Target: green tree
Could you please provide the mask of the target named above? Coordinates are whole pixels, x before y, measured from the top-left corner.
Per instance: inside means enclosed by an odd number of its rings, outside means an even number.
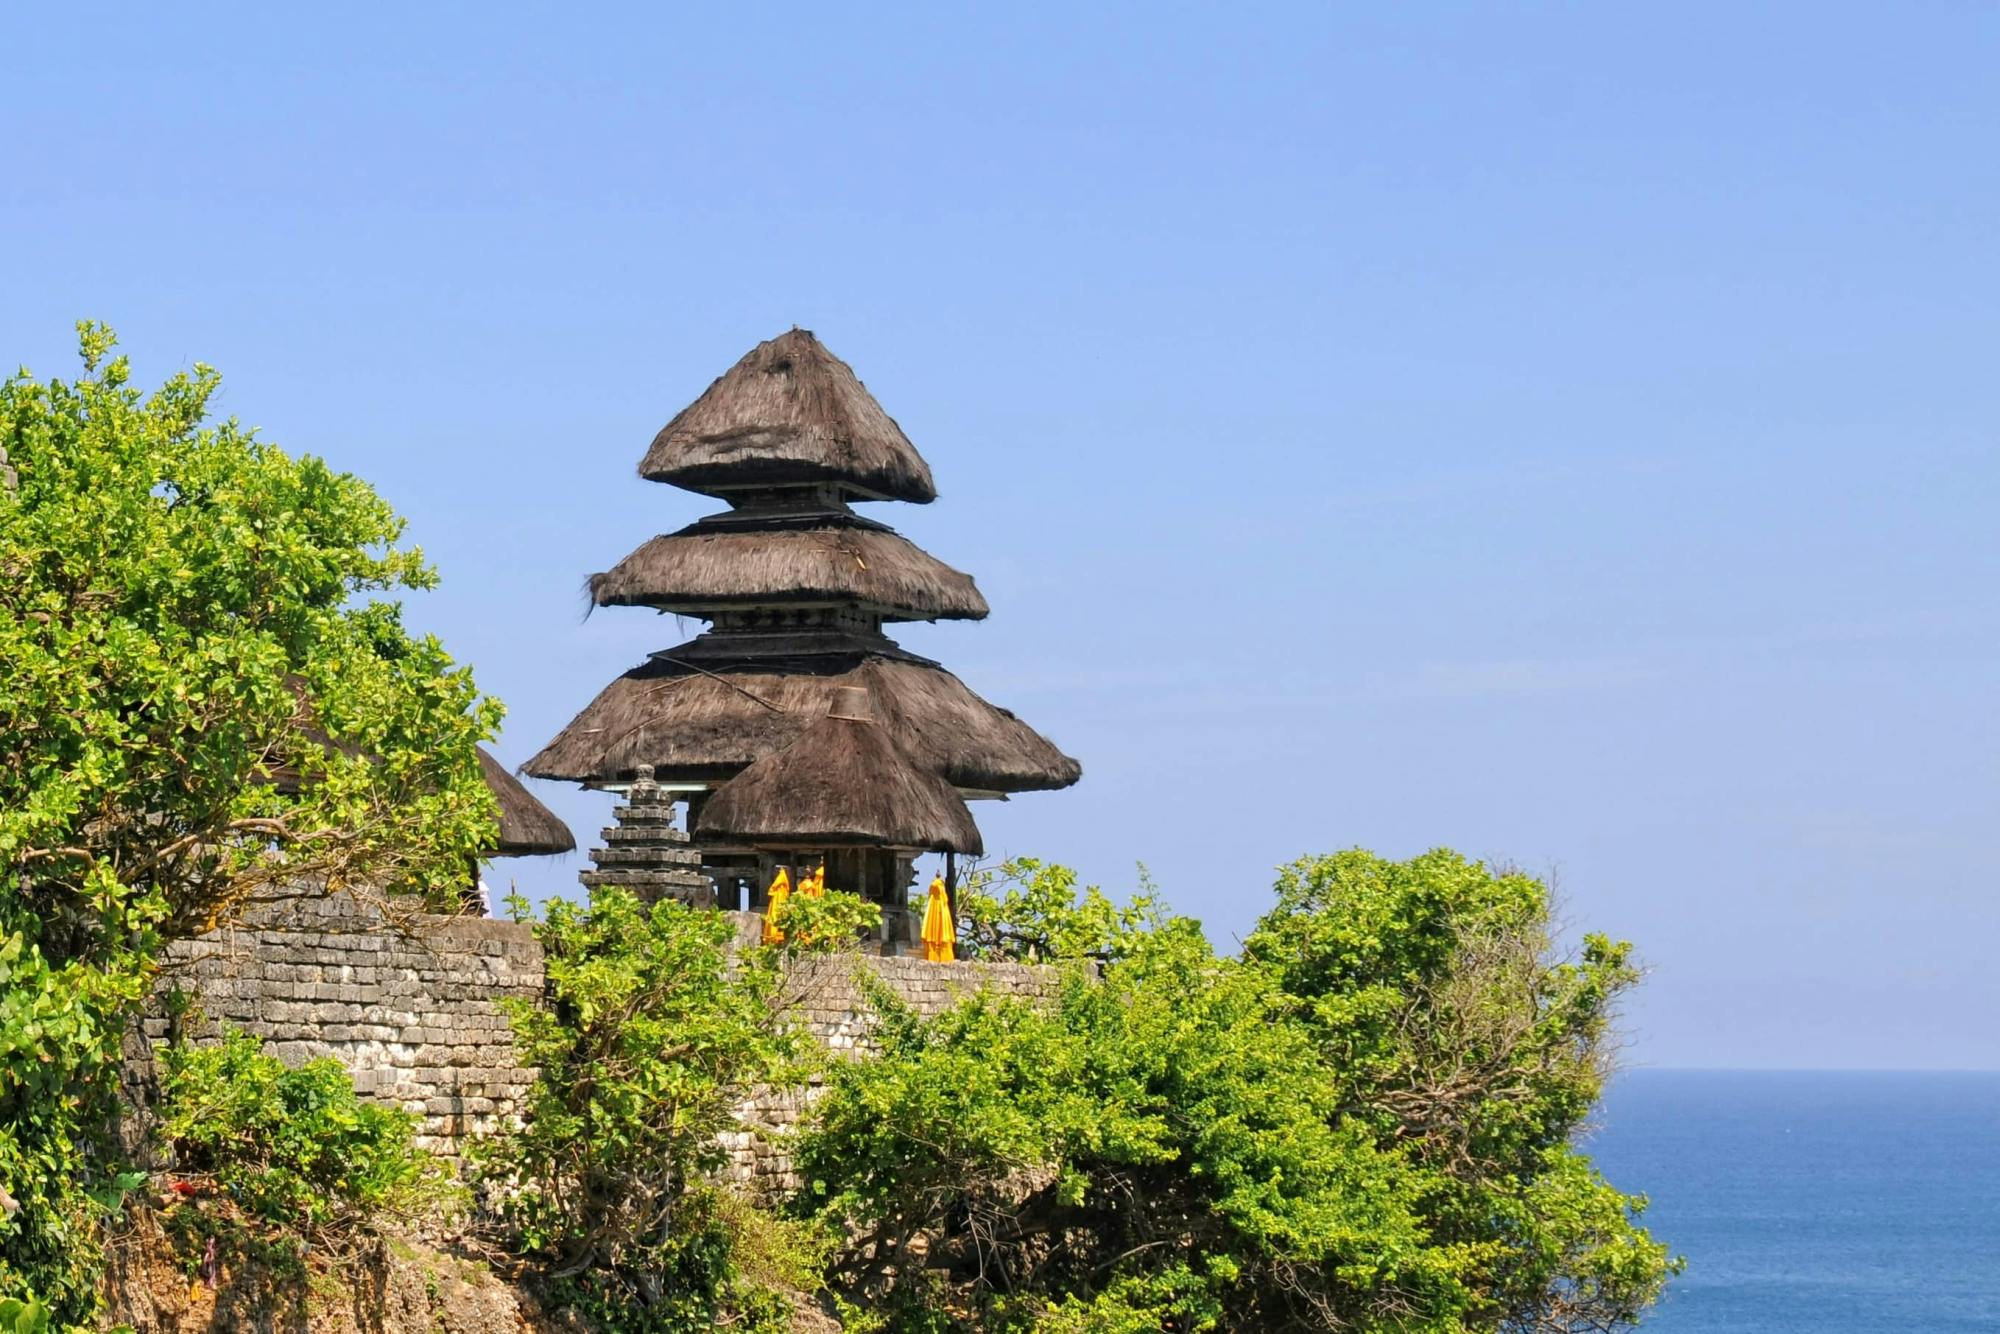
[[[292,457],[234,422],[206,420],[218,375],[200,364],[143,395],[106,327],[79,325],[85,375],[73,382],[34,380],[24,371],[0,384],[0,445],[16,477],[0,489],[0,1123],[0,1193],[19,1207],[0,1213],[0,1295],[34,1286],[64,1320],[83,1320],[93,1306],[95,1197],[110,1201],[114,1166],[92,1141],[105,1122],[119,1044],[164,940],[209,929],[249,906],[293,895],[363,887],[455,901],[474,857],[495,838],[493,801],[481,782],[474,743],[493,732],[500,713],[434,639],[407,632],[392,593],[434,583],[419,551],[398,546],[403,523],[366,484],[311,457]]]
[[[1094,884],[1078,891],[1078,877],[1072,868],[1030,857],[1018,857],[971,873],[956,895],[960,947],[968,957],[993,961],[1040,961],[1089,958],[1104,960],[1121,957],[1136,942],[1168,919],[1141,867],[1141,889],[1121,906]],[[920,914],[923,906],[920,900],[911,905]]]
[[[1635,976],[1622,948],[1594,939],[1574,961],[1556,957],[1548,941],[1546,890],[1441,852],[1401,864],[1352,853],[1296,863],[1241,959],[1216,958],[1191,922],[1168,918],[1125,938],[1117,957],[1095,969],[1071,966],[1048,1004],[976,996],[926,1022],[883,1000],[882,1059],[837,1065],[798,1156],[811,1190],[803,1203],[843,1239],[829,1273],[834,1290],[899,1328],[1587,1331],[1634,1321],[1673,1267],[1634,1219],[1643,1202],[1606,1186],[1568,1143],[1601,1086],[1607,1010]]]
[[[622,889],[597,888],[586,907],[554,899],[537,931],[548,961],[544,1003],[512,1002],[509,1013],[522,1063],[537,1070],[518,1128],[481,1146],[480,1167],[509,1229],[504,1241],[535,1263],[555,1294],[621,1331],[706,1331],[722,1320],[739,1327],[784,1328],[784,1289],[811,1287],[817,1249],[807,1232],[759,1210],[714,1180],[726,1160],[723,1135],[741,1130],[738,1108],[754,1090],[797,1084],[814,1048],[789,1018],[784,963],[801,952],[833,950],[876,915],[874,908],[846,893],[795,899],[783,947],[734,950],[735,924],[721,914],[668,901],[647,906]]]

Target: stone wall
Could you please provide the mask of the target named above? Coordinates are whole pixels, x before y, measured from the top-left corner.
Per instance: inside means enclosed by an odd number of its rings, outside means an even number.
[[[197,1004],[195,1037],[210,1036],[223,1024],[264,1038],[269,1052],[293,1064],[328,1055],[348,1066],[359,1092],[422,1115],[425,1147],[453,1155],[464,1137],[491,1129],[516,1108],[533,1075],[519,1068],[501,998],[539,999],[543,990],[542,952],[528,925],[486,918],[414,915],[399,927],[361,900],[332,896],[292,903],[260,913],[244,925],[173,946],[162,986],[186,993]],[[142,1024],[149,1040],[166,1036],[168,1006],[159,997]]]
[[[454,1157],[467,1137],[489,1131],[518,1110],[533,1073],[518,1067],[502,998],[539,999],[543,993],[543,956],[529,925],[491,919],[417,914],[393,923],[376,907],[341,895],[301,901],[264,911],[244,925],[173,946],[162,990],[142,1023],[145,1038],[161,1041],[169,1029],[167,993],[177,988],[195,1003],[195,1037],[211,1036],[224,1024],[264,1038],[269,1051],[291,1063],[331,1055],[349,1067],[359,1092],[420,1114],[425,1147]],[[1014,964],[929,964],[918,958],[859,954],[805,958],[792,967],[783,999],[797,1020],[832,1051],[865,1052],[872,1018],[859,975],[866,968],[920,1014],[936,1014],[959,996],[982,988],[1015,995],[1048,995],[1055,980],[1051,969]],[[740,1109],[750,1129],[727,1137],[734,1176],[771,1191],[795,1185],[784,1136],[818,1092],[810,1088],[755,1095]],[[754,942],[762,924],[755,914],[724,914],[736,920],[738,942]]]

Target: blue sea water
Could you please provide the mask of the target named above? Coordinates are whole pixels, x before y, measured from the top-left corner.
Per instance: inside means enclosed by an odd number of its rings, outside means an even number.
[[[1644,1327],[1651,1334],[2000,1334],[2000,1073],[1726,1072],[1640,1070],[1615,1080],[1586,1147],[1614,1185],[1652,1197],[1645,1223],[1690,1264]]]

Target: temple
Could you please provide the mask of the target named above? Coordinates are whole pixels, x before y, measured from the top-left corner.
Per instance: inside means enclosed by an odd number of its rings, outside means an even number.
[[[1073,785],[1081,766],[1012,714],[985,701],[937,663],[902,649],[883,630],[895,622],[985,618],[989,608],[972,580],[851,507],[857,502],[931,502],[936,494],[929,466],[861,382],[808,331],[794,329],[755,348],[661,430],[640,464],[640,476],[726,501],[729,509],[647,542],[589,584],[595,606],[641,606],[710,622],[705,634],[657,653],[610,684],[523,769],[532,775],[631,794],[586,880],[725,906],[756,906],[777,867],[827,866],[826,884],[871,898],[885,907],[884,946],[893,952],[908,930],[902,918],[916,855],[979,853],[980,838],[966,801]],[[675,805],[686,802],[686,830],[673,826]]]

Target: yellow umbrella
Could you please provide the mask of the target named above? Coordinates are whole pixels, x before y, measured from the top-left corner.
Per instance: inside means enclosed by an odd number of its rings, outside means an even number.
[[[927,905],[921,935],[926,960],[933,962],[954,962],[956,933],[942,876],[935,876],[929,885]]]
[[[802,895],[817,898],[823,896],[825,889],[825,866],[822,862],[812,875],[801,880],[799,891]]]
[[[790,880],[784,867],[779,867],[769,889],[763,925],[762,944],[782,944],[785,932],[777,926],[777,920],[791,893]]]

